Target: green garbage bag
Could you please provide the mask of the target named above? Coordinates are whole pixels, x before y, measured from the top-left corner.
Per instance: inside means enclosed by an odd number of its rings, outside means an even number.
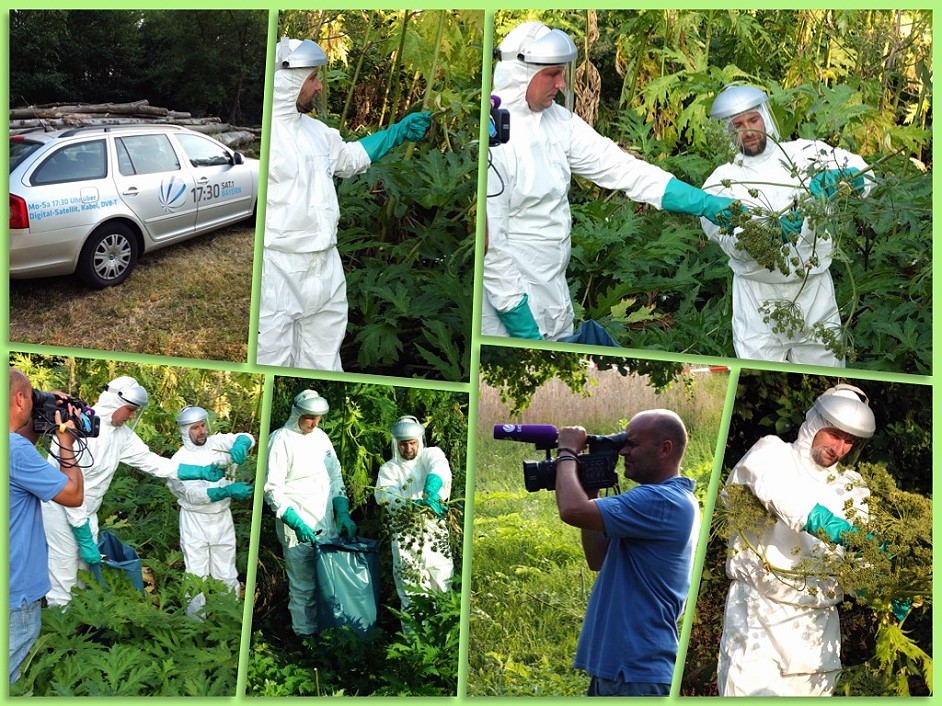
[[[123,573],[139,591],[144,592],[144,586],[142,572],[142,562],[135,549],[123,543],[115,534],[107,530],[100,533],[98,544],[99,550],[103,557],[102,565],[93,565],[91,569],[99,583],[107,587],[108,583],[102,570],[103,566],[115,571]]]
[[[374,539],[355,537],[349,540],[339,537],[318,541],[314,544],[317,584],[316,591],[318,622],[319,629],[348,626],[363,635],[376,623],[379,598],[378,541]]]

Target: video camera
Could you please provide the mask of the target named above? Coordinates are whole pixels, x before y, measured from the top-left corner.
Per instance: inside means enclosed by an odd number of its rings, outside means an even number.
[[[496,424],[493,430],[494,439],[509,440],[535,444],[537,450],[546,450],[546,459],[539,461],[523,461],[524,481],[527,492],[535,492],[542,489],[555,490],[557,459],[552,457],[551,450],[558,447],[558,434],[556,426],[544,424]],[[619,458],[619,452],[625,444],[625,431],[607,436],[587,435],[588,452],[577,455],[577,476],[582,487],[588,492],[618,486],[618,475],[616,469]]]
[[[510,137],[510,115],[508,110],[499,108],[501,101],[497,95],[491,95],[491,102],[489,128],[489,146],[498,146],[509,141]]]
[[[54,393],[33,390],[32,397],[33,406],[31,414],[34,431],[40,434],[52,434],[57,430],[56,414],[57,410],[63,423],[71,420],[75,427],[75,434],[80,437],[98,437],[100,430],[100,418],[96,416],[95,411],[79,398]],[[69,404],[73,408],[70,413]]]

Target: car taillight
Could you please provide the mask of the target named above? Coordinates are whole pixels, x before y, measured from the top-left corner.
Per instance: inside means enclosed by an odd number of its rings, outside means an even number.
[[[25,200],[18,196],[10,194],[9,199],[10,214],[9,225],[9,229],[29,229],[29,221],[28,212]]]

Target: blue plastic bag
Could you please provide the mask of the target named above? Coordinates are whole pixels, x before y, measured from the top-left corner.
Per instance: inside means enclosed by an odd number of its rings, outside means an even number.
[[[315,558],[317,582],[316,592],[318,623],[320,629],[348,626],[363,635],[376,623],[379,599],[378,540],[360,537],[349,540],[338,538],[319,540],[315,543]]]
[[[141,560],[135,549],[121,542],[116,535],[109,531],[103,531],[100,535],[98,543],[99,552],[104,556],[101,565],[92,565],[91,569],[99,583],[107,587],[108,583],[105,577],[106,572],[101,571],[103,566],[116,571],[124,573],[134,586],[143,593],[144,589]]]
[[[587,320],[582,323],[577,331],[573,335],[559,339],[566,342],[615,347],[620,347],[613,337],[611,336],[605,328],[593,320]]]

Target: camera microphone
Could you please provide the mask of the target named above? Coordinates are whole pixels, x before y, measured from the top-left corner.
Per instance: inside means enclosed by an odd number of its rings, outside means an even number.
[[[534,444],[537,448],[542,450],[556,448],[558,436],[557,428],[553,425],[545,424],[495,424],[493,430],[493,438],[499,440],[510,440]]]
[[[494,108],[499,108],[501,104],[501,98],[493,93],[490,97],[491,107]]]

